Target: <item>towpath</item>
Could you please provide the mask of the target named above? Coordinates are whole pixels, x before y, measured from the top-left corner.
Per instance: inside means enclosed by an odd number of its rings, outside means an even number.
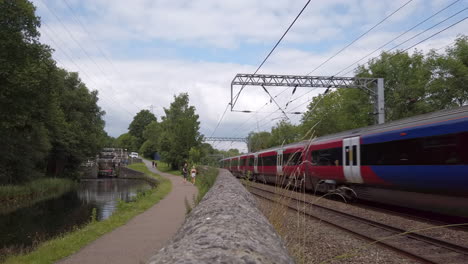
[[[171,239],[182,224],[185,218],[186,209],[184,200],[193,201],[193,197],[197,194],[197,188],[190,183],[183,183],[183,178],[158,171],[157,169],[151,167],[151,162],[144,160],[147,167],[152,171],[172,181],[172,190],[165,198],[146,211],[141,214],[136,216],[126,224],[102,236],[95,241],[86,246],[76,253],[58,262],[62,264],[112,263],[114,264],[125,263],[145,263],[154,254],[162,248],[167,241]]]

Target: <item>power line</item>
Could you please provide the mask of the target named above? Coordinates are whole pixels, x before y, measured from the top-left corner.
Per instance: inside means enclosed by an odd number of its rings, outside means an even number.
[[[98,50],[100,53],[107,61],[111,66],[116,74],[116,75],[122,82],[126,82],[121,78],[122,74],[112,62],[108,57],[97,44],[97,41],[93,38],[92,34],[88,31],[84,25],[76,14],[76,13],[73,9],[68,2],[68,0],[63,0],[70,11],[70,12],[83,30],[83,31],[87,33],[87,34],[94,43],[94,45]],[[141,109],[131,101],[130,103],[134,105],[139,111]]]
[[[358,40],[374,29],[403,8],[411,2],[414,0],[410,0],[408,1],[393,12],[380,21],[368,30],[355,39],[332,56],[315,68],[310,72],[306,75],[309,75],[329,61],[335,57]],[[258,73],[257,72],[263,64],[279,43],[287,32],[292,26],[297,19],[303,11],[310,1],[308,1],[297,17],[295,19],[288,29],[282,37],[277,43],[272,50],[264,60],[260,66],[254,74]],[[234,103],[236,102],[241,92],[245,86],[246,85],[243,85],[240,90],[234,98],[235,98],[235,102]],[[282,111],[284,114],[284,111],[280,106],[278,110]],[[286,103],[289,104],[290,102]]]
[[[452,27],[460,23],[466,19],[467,17],[464,18],[454,23],[439,31],[409,47],[403,50],[397,52],[393,55],[387,58],[387,59],[399,54],[400,54],[418,45],[435,36]],[[446,21],[456,15],[468,9],[468,8],[466,8],[462,10],[453,15],[446,19],[427,29],[422,32],[421,32],[401,43],[395,46],[388,50],[386,51],[388,52],[407,42],[412,39],[424,33],[438,25]],[[357,68],[355,68],[343,74],[345,75],[355,70]]]
[[[335,57],[347,48],[353,44],[358,40],[364,36],[375,28],[381,24],[386,20],[392,16],[403,8],[411,2],[414,0],[410,0],[401,6],[396,10],[376,24],[368,30],[355,39],[350,43],[341,49],[333,55],[319,65],[306,75],[310,75],[311,74],[322,66],[329,61]]]
[[[114,93],[115,93],[115,91],[112,86],[111,82],[107,77],[103,70],[82,46],[76,39],[70,31],[62,21],[57,15],[44,1],[45,0],[41,0],[41,1],[43,4],[49,11],[59,22],[62,26],[67,32],[70,37],[78,46],[83,52],[96,66],[103,75],[104,78],[109,82],[109,86]]]
[[[429,17],[425,19],[409,29],[382,45],[378,48],[366,55],[360,59],[354,62],[342,70],[333,75],[335,76],[338,75],[353,65],[358,63],[369,56],[381,49],[392,42],[398,39],[412,30],[442,12],[455,4],[461,0],[456,0],[444,8],[433,14]]]
[[[64,48],[63,50],[61,46],[66,47],[66,45],[59,45],[50,34],[46,31],[41,31],[55,44],[55,48],[61,51],[63,55],[64,55],[76,66],[78,70],[80,70],[83,75],[87,76],[90,81],[94,83],[96,90],[100,90],[96,88],[98,87],[98,86],[95,80],[84,70],[83,70],[67,52],[66,53]],[[113,101],[114,105],[118,103],[111,97],[108,98],[102,94],[101,93],[100,98],[108,100]],[[54,32],[47,24],[43,23],[43,27],[44,25],[50,32],[54,33]],[[125,110],[130,116],[134,116],[128,111],[124,108],[121,109]],[[64,62],[60,62],[61,64],[65,66]],[[59,59],[55,58],[56,62],[57,61]],[[109,103],[111,102],[106,102]]]
[[[213,136],[215,132],[219,126],[228,108],[230,104],[231,103],[228,103],[225,110],[224,111],[215,128],[210,136],[210,137],[214,137]]]
[[[308,0],[301,10],[280,38],[261,63],[253,74],[256,74],[268,59],[273,52],[283,39],[298,19],[309,4],[311,1],[312,0]],[[245,85],[243,85],[240,90],[234,98],[235,102],[233,103],[234,105],[238,98],[243,89],[244,89]],[[272,96],[268,93],[270,96],[271,97]],[[413,0],[409,0],[411,1]]]

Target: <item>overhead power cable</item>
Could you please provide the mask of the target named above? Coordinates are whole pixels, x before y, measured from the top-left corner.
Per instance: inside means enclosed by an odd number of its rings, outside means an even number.
[[[341,49],[333,55],[319,65],[306,75],[310,75],[329,61],[335,57],[347,48],[353,44],[358,40],[374,29],[385,21],[403,8],[411,2],[414,0],[409,0],[404,4],[387,16],[368,30],[355,39],[350,43]]]
[[[116,76],[123,82],[125,82],[121,76],[123,76],[123,75],[112,62],[99,46],[97,42],[91,33],[87,30],[86,26],[82,23],[80,18],[76,15],[76,13],[73,8],[72,8],[68,2],[68,0],[63,0],[70,11],[70,12],[83,30],[90,38],[94,43],[94,45],[102,56],[105,58],[108,63],[109,63],[116,74],[114,75]],[[140,110],[140,107],[139,107],[132,101],[129,102],[134,105],[136,109]]]
[[[462,22],[468,18],[468,17],[464,17],[463,19],[459,20],[456,22],[433,34],[428,37],[405,49],[397,52],[391,56],[386,58],[388,59],[391,58],[408,50],[418,45],[435,36],[456,25]],[[407,40],[395,46],[388,50],[386,51],[388,52],[392,50],[414,38],[424,33],[452,17],[468,9],[467,7],[448,18],[425,30],[425,31],[419,33]],[[344,74],[345,75],[349,74],[350,73],[356,69],[357,68],[354,68]]]
[[[222,115],[217,124],[210,137],[214,137],[213,136],[220,124],[223,119],[224,116],[226,112],[230,105],[230,104],[229,102],[226,106],[226,107]]]
[[[43,23],[42,25],[44,26],[42,33],[44,33],[55,45],[55,49],[60,50],[65,57],[67,57],[70,62],[75,65],[78,70],[85,76],[89,79],[90,82],[94,83],[96,90],[99,90],[96,81],[93,79],[97,78],[95,76],[91,77],[90,73],[88,73],[66,52],[64,47],[68,47],[67,46],[61,39],[63,45],[58,44],[54,39],[52,36],[53,34],[57,35],[55,31],[50,28],[47,24]],[[117,103],[112,97],[108,97],[108,99],[102,92],[99,96],[99,98],[107,100],[108,105],[112,100],[112,104],[117,104]],[[132,117],[133,117],[133,113],[132,115],[126,108],[121,108]],[[47,28],[47,30],[51,32],[51,34],[50,34],[44,29]],[[66,65],[62,62],[60,63],[64,66]],[[69,53],[73,54],[72,52]],[[54,59],[57,60],[57,58]]]
[[[286,30],[267,55],[262,62],[258,67],[253,74],[256,74],[268,59],[273,52],[283,39],[298,19],[309,4],[311,1],[312,0],[308,0],[301,10]],[[236,103],[239,96],[243,89],[244,89],[245,85],[244,84],[234,98],[234,104]],[[409,0],[411,1],[413,0]]]
[[[97,68],[103,75],[109,84],[110,89],[115,93],[115,91],[112,86],[112,82],[108,79],[106,75],[102,69],[96,62],[82,46],[76,39],[65,24],[62,21],[58,16],[44,1],[45,0],[40,0],[43,4],[49,11],[58,21],[62,26],[68,34],[70,37],[77,45],[82,51],[94,64]]]
[[[435,16],[444,11],[455,4],[461,0],[456,0],[447,6],[433,14],[427,18],[412,27],[384,44],[379,47],[358,60],[354,62],[345,68],[333,75],[333,76],[337,76],[352,66],[358,63],[369,56],[373,54],[384,47],[406,34],[420,25],[424,23]]]

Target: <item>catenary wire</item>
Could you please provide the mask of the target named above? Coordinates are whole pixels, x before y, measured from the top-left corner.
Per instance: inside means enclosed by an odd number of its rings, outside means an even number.
[[[347,48],[353,44],[358,40],[374,29],[381,24],[386,20],[402,9],[411,2],[414,0],[409,0],[404,4],[387,16],[372,27],[368,30],[355,39],[350,43],[341,49],[333,55],[319,65],[307,74],[307,76],[311,74],[321,67],[329,61],[335,57]]]
[[[424,23],[430,19],[444,11],[455,4],[461,0],[456,0],[447,6],[441,9],[435,13],[423,20],[404,32],[379,47],[373,51],[364,56],[358,60],[354,62],[340,71],[334,74],[333,76],[337,76],[352,66],[358,63],[369,56],[373,54],[384,47],[406,34],[420,25]]]

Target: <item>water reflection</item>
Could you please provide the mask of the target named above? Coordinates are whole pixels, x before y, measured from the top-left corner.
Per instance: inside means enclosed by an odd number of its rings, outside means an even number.
[[[75,227],[80,226],[90,221],[93,208],[96,208],[97,214],[97,220],[104,220],[111,216],[117,207],[119,200],[128,201],[137,195],[138,191],[146,190],[151,188],[149,184],[142,180],[110,179],[99,179],[82,181],[78,189],[74,191],[67,193],[60,197],[37,203],[30,207],[26,208],[22,208],[8,214],[0,215],[0,255],[10,251],[16,252],[22,248],[28,248],[36,242],[45,240],[49,238],[71,230]]]
[[[90,180],[82,181],[81,185],[78,191],[78,197],[84,202],[88,204],[94,204],[97,209],[97,220],[103,220],[108,218],[116,208],[119,200],[125,201],[129,201],[136,196],[138,191],[146,190],[151,187],[147,184],[139,180],[121,179],[102,179],[98,180]]]

